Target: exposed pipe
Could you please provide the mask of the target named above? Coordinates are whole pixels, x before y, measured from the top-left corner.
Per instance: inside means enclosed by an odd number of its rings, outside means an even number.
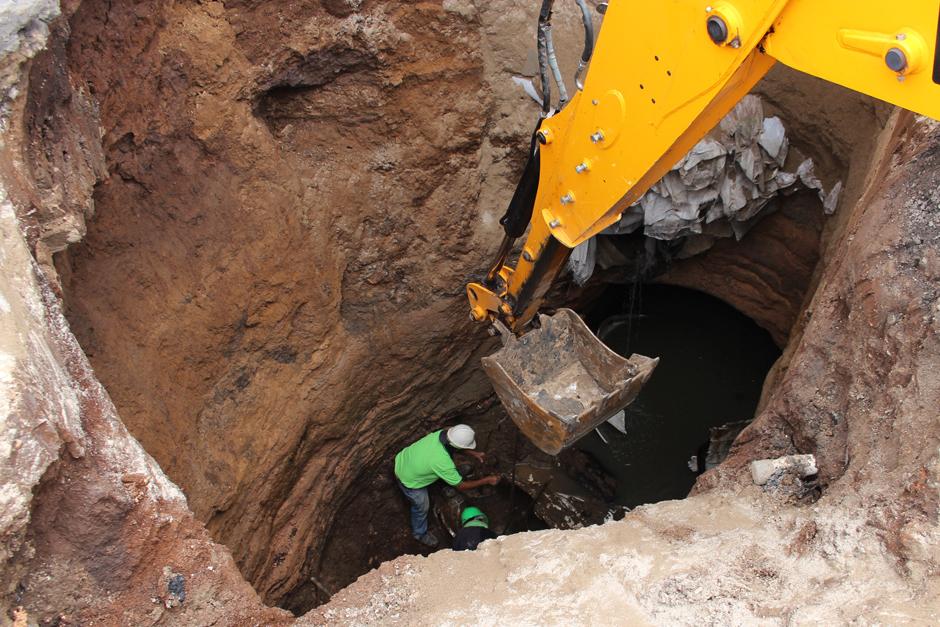
[[[584,85],[582,79],[582,75],[588,64],[592,56],[595,41],[594,34],[593,20],[585,0],[575,0],[581,12],[585,38],[584,46],[575,75],[575,83],[578,90],[583,90]]]

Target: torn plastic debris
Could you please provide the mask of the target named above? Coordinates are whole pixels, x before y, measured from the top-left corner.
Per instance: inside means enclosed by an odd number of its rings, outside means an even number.
[[[574,276],[575,282],[580,285],[584,284],[590,278],[594,271],[596,256],[596,239],[592,238],[573,248],[570,258],[570,267]]]
[[[800,164],[797,170],[797,175],[802,183],[808,188],[816,190],[820,199],[824,206],[824,211],[826,215],[832,215],[836,209],[842,188],[842,182],[840,181],[835,184],[831,190],[827,194],[820,179],[816,176],[814,163],[811,159],[807,159]]]
[[[788,151],[788,142],[782,122],[778,117],[775,116],[764,119],[762,130],[758,138],[758,143],[770,157],[774,158],[779,166],[783,167]]]
[[[719,465],[729,455],[732,444],[743,429],[751,423],[753,419],[748,419],[726,423],[709,429],[709,441],[703,444],[687,463],[688,467],[697,474],[711,469]]]
[[[529,78],[518,76],[513,76],[512,79],[515,84],[522,87],[523,91],[541,107],[542,103],[542,98],[531,79]]]
[[[782,121],[776,117],[765,117],[760,97],[750,95],[742,99],[711,134],[699,141],[679,163],[622,215],[621,220],[604,231],[602,235],[619,235],[634,232],[642,226],[646,237],[668,241],[685,238],[687,242],[677,256],[686,257],[706,251],[718,237],[731,237],[741,239],[763,213],[773,209],[771,202],[780,195],[795,191],[800,184],[818,192],[827,215],[835,211],[842,188],[840,181],[827,193],[815,173],[812,160],[808,159],[801,163],[795,172],[787,172],[782,169],[789,153],[789,144]],[[597,248],[585,243],[569,259],[568,266],[579,285],[590,279],[596,264]]]
[[[625,410],[620,410],[619,412],[607,420],[607,423],[626,436],[625,417]]]

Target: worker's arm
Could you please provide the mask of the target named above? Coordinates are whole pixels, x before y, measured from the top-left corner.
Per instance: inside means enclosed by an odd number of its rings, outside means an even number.
[[[712,2],[610,2],[583,87],[560,111],[540,121],[522,180],[502,221],[506,235],[497,260],[484,282],[466,286],[474,319],[499,321],[517,333],[532,319],[552,282],[563,267],[571,249],[609,227],[715,125],[778,60],[796,68],[934,118],[940,118],[940,59],[937,55],[938,6],[936,0],[908,0],[892,3],[875,0],[716,0]],[[504,264],[513,242],[529,225],[528,234],[515,268]],[[550,17],[551,1],[543,0],[543,11]]]
[[[463,453],[473,457],[479,462],[482,463],[485,461],[485,453],[477,451],[468,449],[465,449],[457,452]]]
[[[494,486],[498,484],[500,480],[499,475],[490,475],[474,480],[463,480],[454,487],[462,491],[467,491],[481,486],[488,485]]]

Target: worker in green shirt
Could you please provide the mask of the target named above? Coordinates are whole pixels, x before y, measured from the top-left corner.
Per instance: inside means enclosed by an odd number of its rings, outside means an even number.
[[[454,536],[453,551],[474,550],[485,540],[496,538],[496,534],[489,529],[489,519],[483,511],[474,506],[468,506],[461,512],[461,527]]]
[[[469,425],[460,424],[445,430],[432,432],[399,452],[395,458],[395,474],[399,486],[411,505],[411,525],[414,538],[427,546],[436,547],[439,541],[428,529],[427,521],[430,504],[427,487],[439,479],[464,492],[483,485],[496,485],[499,481],[499,475],[491,475],[470,481],[464,480],[457,470],[452,458],[454,451],[460,450],[483,462],[485,454],[476,451],[475,434]]]

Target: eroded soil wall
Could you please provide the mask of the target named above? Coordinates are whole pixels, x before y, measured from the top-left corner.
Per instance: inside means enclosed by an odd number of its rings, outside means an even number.
[[[490,8],[433,4],[368,3],[355,12],[339,3],[116,3],[84,1],[70,21],[66,60],[70,78],[98,100],[108,169],[94,192],[96,214],[83,241],[58,258],[71,324],[133,433],[186,493],[194,512],[233,553],[251,582],[272,603],[291,587],[309,553],[318,551],[333,513],[356,476],[385,469],[395,446],[489,394],[476,361],[490,348],[485,331],[469,322],[463,301],[464,280],[483,265],[497,241],[494,206],[482,212],[477,205],[482,187],[509,191],[526,117],[503,115],[508,101],[522,102],[521,92],[497,101],[484,77],[488,54],[483,20]],[[510,10],[506,27],[527,15]]]

